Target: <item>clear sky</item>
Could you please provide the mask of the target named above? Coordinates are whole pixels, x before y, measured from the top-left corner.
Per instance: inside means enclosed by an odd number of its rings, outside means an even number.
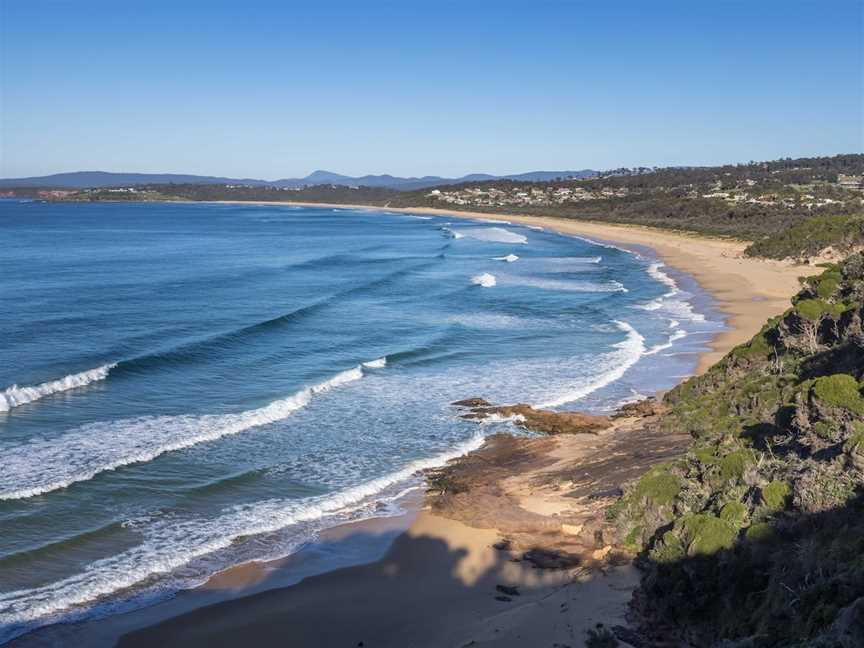
[[[319,168],[350,174],[455,175],[647,165],[705,164],[863,151],[862,1],[596,1],[394,2],[190,1],[0,0],[0,120],[0,177],[15,177],[78,170],[200,173],[272,179],[301,176]]]

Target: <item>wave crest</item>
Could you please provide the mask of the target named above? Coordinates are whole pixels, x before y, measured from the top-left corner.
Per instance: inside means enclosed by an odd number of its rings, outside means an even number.
[[[94,382],[104,380],[117,363],[113,363],[75,374],[68,375],[60,379],[43,383],[33,386],[20,387],[13,385],[0,393],[0,412],[9,411],[18,406],[35,401],[48,396],[88,385]]]
[[[478,435],[452,449],[430,458],[416,460],[393,472],[335,493],[297,500],[275,499],[230,507],[212,519],[193,518],[184,520],[168,517],[149,524],[147,518],[127,523],[143,534],[143,543],[116,555],[96,561],[77,574],[56,582],[30,589],[0,593],[0,642],[6,641],[44,625],[60,621],[78,620],[91,615],[106,596],[125,591],[129,593],[127,600],[134,600],[133,588],[158,576],[175,576],[171,583],[175,590],[201,585],[213,573],[237,560],[208,561],[203,559],[233,549],[240,538],[271,533],[298,525],[312,533],[347,520],[382,516],[377,504],[391,502],[405,494],[404,486],[420,471],[443,465],[448,461],[480,447],[484,436]],[[282,556],[293,552],[303,541],[296,541],[280,552]],[[271,555],[267,559],[277,559],[280,555]],[[118,602],[104,604],[118,607]]]
[[[65,488],[75,483],[89,480],[99,474],[132,464],[148,462],[166,453],[187,448],[282,420],[309,404],[314,396],[362,378],[364,364],[342,372],[323,382],[303,389],[289,397],[274,401],[263,407],[234,414],[208,415],[150,416],[124,420],[92,423],[55,438],[4,449],[4,469],[0,482],[0,500],[24,499]],[[364,365],[370,368],[385,367],[386,359],[380,358]]]
[[[597,360],[601,368],[601,372],[585,383],[574,386],[574,388],[547,402],[535,405],[538,408],[548,408],[557,407],[577,400],[619,379],[645,354],[644,337],[627,322],[615,320],[614,322],[619,329],[627,334],[625,339],[613,345],[614,351]]]
[[[483,274],[476,275],[471,278],[471,282],[476,285],[478,285],[485,288],[494,287],[497,283],[496,277],[494,275],[487,273],[481,273]]]

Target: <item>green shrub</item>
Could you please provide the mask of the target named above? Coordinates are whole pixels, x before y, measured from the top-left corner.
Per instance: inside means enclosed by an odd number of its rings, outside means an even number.
[[[666,531],[660,540],[650,553],[651,559],[659,563],[669,563],[676,562],[684,558],[686,554],[685,549],[681,541],[675,533],[671,531]]]
[[[840,283],[840,275],[836,272],[827,272],[820,276],[816,284],[816,291],[818,296],[823,299],[826,299],[832,296],[836,293]]]
[[[737,527],[719,518],[709,514],[696,514],[683,517],[682,534],[688,546],[688,554],[693,555],[712,555],[723,549],[730,549],[734,544],[738,531]]]
[[[778,511],[783,510],[787,506],[791,493],[791,489],[788,483],[784,481],[772,481],[762,489],[762,498],[767,508],[773,511]]]
[[[859,391],[859,386],[855,378],[847,374],[836,374],[819,378],[813,383],[812,390],[813,394],[821,401],[829,405],[846,409],[856,414],[864,416],[864,400]]]
[[[768,355],[772,348],[766,339],[763,332],[755,336],[747,343],[735,347],[732,351],[732,355],[738,358],[743,358],[764,357]]]
[[[720,461],[720,470],[721,478],[725,481],[738,480],[742,478],[746,467],[752,460],[752,454],[746,450],[736,450],[725,455]]]
[[[748,508],[742,503],[735,500],[724,505],[720,513],[720,518],[725,521],[739,528],[743,526],[746,522],[748,517]]]
[[[703,447],[701,448],[696,448],[692,451],[699,463],[706,465],[713,465],[717,464],[719,460],[715,453],[714,447]]]
[[[767,540],[773,537],[774,533],[773,528],[768,523],[760,522],[750,526],[745,533],[745,537],[748,541],[759,542]]]
[[[634,491],[634,496],[638,501],[645,497],[657,506],[663,506],[671,504],[680,491],[681,487],[678,478],[668,472],[664,466],[658,466],[651,470],[639,480]]]
[[[832,442],[836,441],[839,436],[839,429],[835,426],[823,421],[817,421],[813,427],[816,434],[821,438],[827,441]]]
[[[749,256],[760,256],[779,259],[790,257],[796,258],[815,255],[830,246],[841,249],[845,249],[864,242],[864,219],[855,215],[834,215],[832,216],[815,216],[787,228],[783,228],[759,241],[753,243],[744,252]]]
[[[639,549],[641,542],[641,537],[643,529],[644,528],[640,525],[632,527],[625,537],[623,543],[627,548],[634,549]]]
[[[853,432],[844,445],[844,451],[851,453],[856,452],[864,453],[864,422],[855,421],[852,425]]]

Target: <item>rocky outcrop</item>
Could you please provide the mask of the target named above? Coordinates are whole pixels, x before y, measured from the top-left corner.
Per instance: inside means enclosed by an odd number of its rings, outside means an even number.
[[[579,412],[562,412],[537,409],[527,404],[495,406],[480,398],[472,398],[452,403],[456,406],[470,410],[460,415],[464,419],[481,421],[495,416],[512,420],[519,427],[535,432],[548,435],[575,434],[596,434],[610,427],[612,423],[610,417],[586,414]]]

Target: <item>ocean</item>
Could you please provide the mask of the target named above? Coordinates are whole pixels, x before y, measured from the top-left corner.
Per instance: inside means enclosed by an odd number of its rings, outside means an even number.
[[[487,434],[516,430],[508,420],[462,421],[450,402],[470,397],[600,413],[672,385],[695,369],[698,354],[723,324],[709,297],[690,278],[662,265],[648,250],[633,251],[492,218],[472,220],[348,209],[226,204],[52,203],[2,200],[0,208],[0,644],[50,623],[81,620],[144,606],[205,582],[210,575],[235,564],[290,555],[313,542],[322,530],[348,521],[398,514],[401,497],[421,485],[416,472],[478,447]]]

